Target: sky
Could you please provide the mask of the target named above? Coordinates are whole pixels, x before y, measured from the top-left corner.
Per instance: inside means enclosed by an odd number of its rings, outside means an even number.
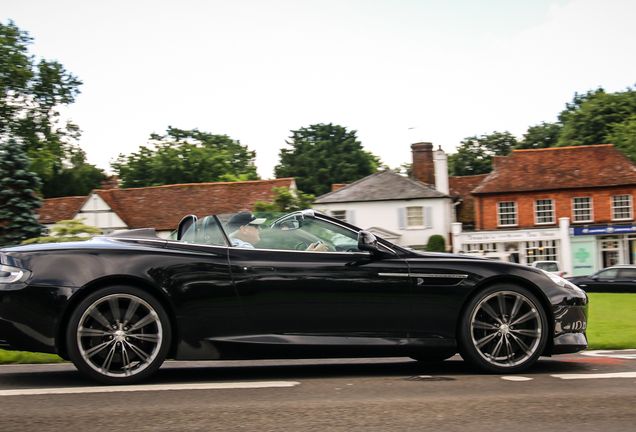
[[[83,82],[80,96],[63,113],[83,130],[79,143],[90,163],[111,172],[110,164],[119,154],[130,155],[146,144],[151,133],[163,134],[169,126],[225,135],[256,151],[256,166],[262,179],[274,178],[274,167],[293,130],[328,122],[356,131],[362,146],[392,168],[411,162],[410,143],[426,141],[452,154],[466,137],[508,131],[521,138],[530,126],[554,121],[574,95],[601,87],[613,93],[636,85],[635,25],[636,1],[632,0],[113,0],[0,0],[0,22],[6,25],[11,20],[34,39],[29,51],[39,59],[56,60]]]

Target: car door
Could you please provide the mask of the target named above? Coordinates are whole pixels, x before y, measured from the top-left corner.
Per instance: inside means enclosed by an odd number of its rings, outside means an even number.
[[[250,249],[229,247],[229,258],[233,279],[246,314],[258,331],[264,334],[276,334],[333,335],[367,337],[406,337],[409,316],[410,283],[407,262],[395,256],[376,255],[357,250],[357,233],[342,227],[332,226],[324,221],[306,221],[302,230],[278,231],[275,241],[261,240],[269,245],[270,249]],[[317,238],[316,231],[323,238],[328,237],[329,251],[323,252],[304,251],[309,243]],[[273,249],[290,238],[296,239],[290,242],[301,250]],[[269,234],[263,231],[263,238]]]

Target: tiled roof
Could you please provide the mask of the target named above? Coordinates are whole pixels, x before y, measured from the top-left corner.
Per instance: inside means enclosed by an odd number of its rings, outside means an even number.
[[[171,185],[141,188],[100,190],[94,190],[122,219],[130,229],[152,227],[158,230],[170,230],[175,229],[182,217],[188,214],[193,214],[202,217],[208,215],[230,213],[242,211],[252,211],[255,201],[273,202],[273,196],[272,187],[295,187],[294,178],[279,179],[241,182],[204,183]]]
[[[471,223],[475,221],[474,208],[474,199],[471,192],[489,175],[487,174],[483,174],[479,175],[475,175],[454,177],[449,177],[449,187],[451,196],[460,198],[461,202],[458,206],[456,216],[458,222]]]
[[[274,193],[271,188],[278,187],[296,188],[294,178],[238,182],[183,184],[141,188],[98,190],[92,191],[103,199],[119,216],[130,229],[150,227],[160,230],[174,230],[183,216],[193,214],[202,217],[207,215],[229,213],[241,211],[252,211],[255,201],[273,202]],[[87,197],[50,198],[43,200],[44,205],[40,210],[40,222],[45,223],[52,223],[73,217],[80,209]]]
[[[448,196],[440,192],[429,186],[402,176],[390,170],[384,170],[376,173],[323,195],[317,198],[315,202],[317,204],[345,202],[359,202],[412,199],[431,198],[443,198]]]
[[[77,196],[75,197],[67,197],[44,199],[42,201],[42,207],[38,210],[39,218],[39,222],[43,224],[51,224],[59,222],[59,221],[72,219],[87,197],[83,196]]]
[[[497,161],[493,170],[480,185],[473,190],[473,194],[539,191],[545,190],[636,185],[636,165],[611,144],[600,145],[568,147],[526,150],[515,150],[508,156]]]

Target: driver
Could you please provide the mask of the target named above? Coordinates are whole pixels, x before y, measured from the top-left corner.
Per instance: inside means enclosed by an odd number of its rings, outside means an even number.
[[[266,218],[258,218],[249,212],[241,212],[234,215],[230,220],[227,225],[232,246],[242,248],[255,248],[255,246],[260,240],[260,233],[262,229],[260,225],[266,221]],[[309,245],[306,251],[318,251],[323,252],[328,250],[328,246],[324,243],[319,241]]]
[[[267,220],[264,218],[258,218],[249,212],[240,212],[233,216],[228,223],[228,228],[231,233],[229,236],[233,246],[241,248],[254,248],[254,245],[260,241],[260,231],[263,229],[259,226]]]

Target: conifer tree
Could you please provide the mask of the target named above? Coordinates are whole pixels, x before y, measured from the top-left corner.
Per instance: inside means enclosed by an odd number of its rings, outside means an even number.
[[[29,170],[30,161],[23,146],[12,139],[5,142],[0,142],[0,245],[13,245],[18,244],[27,239],[39,236],[42,230],[42,226],[37,219],[35,211],[42,206],[41,199],[35,195],[35,191],[40,185],[40,181],[36,174]]]

